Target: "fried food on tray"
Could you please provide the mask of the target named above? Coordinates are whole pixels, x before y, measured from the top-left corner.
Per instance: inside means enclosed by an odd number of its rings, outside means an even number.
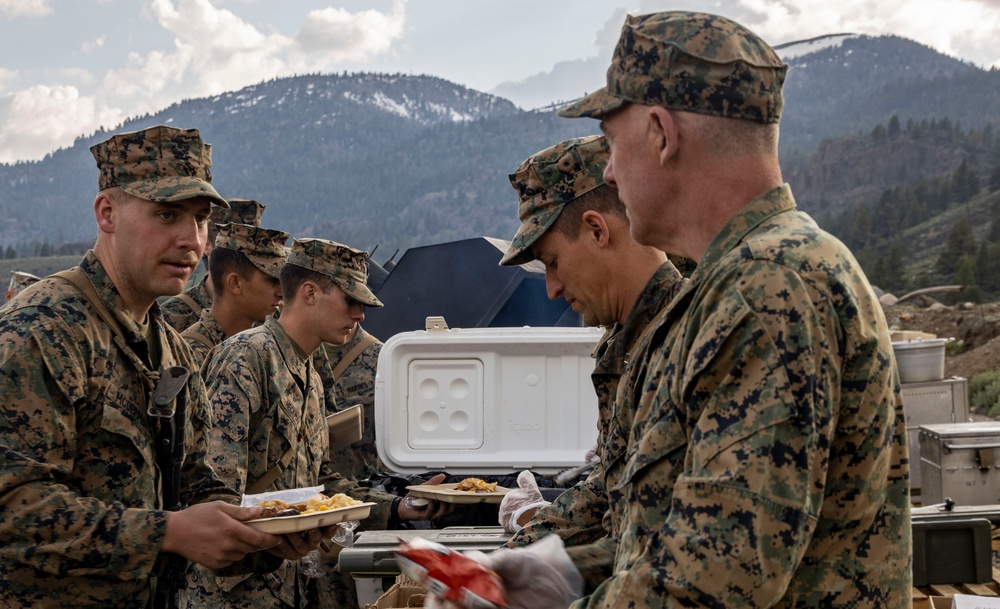
[[[260,518],[280,517],[314,513],[358,505],[363,503],[341,493],[328,497],[321,493],[309,499],[306,503],[289,504],[281,500],[273,499],[263,501],[256,505],[262,508]]]
[[[456,490],[470,492],[494,492],[496,489],[497,483],[488,483],[481,479],[469,477],[463,480],[456,485]]]

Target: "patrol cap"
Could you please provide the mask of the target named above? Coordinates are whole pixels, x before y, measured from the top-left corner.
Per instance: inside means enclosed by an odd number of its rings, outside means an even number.
[[[226,198],[229,205],[228,209],[217,209],[213,210],[211,219],[214,224],[219,225],[228,223],[232,223],[256,226],[260,227],[262,215],[266,205],[255,200],[232,198]]]
[[[509,177],[510,183],[519,195],[518,214],[522,223],[500,263],[503,266],[524,264],[535,259],[531,246],[555,221],[568,203],[604,184],[603,173],[610,154],[606,139],[602,136],[589,136],[582,138],[573,138],[543,150],[529,157]]]
[[[29,286],[40,280],[38,276],[25,272],[17,271],[12,271],[9,284],[9,288],[15,295]]]
[[[116,186],[131,195],[153,202],[175,202],[197,197],[206,197],[219,207],[228,208],[230,204],[211,186],[211,146],[204,143],[197,129],[184,130],[160,125],[134,132],[115,135],[109,139],[90,148],[99,168],[99,191]]]
[[[559,110],[559,115],[568,118],[586,117],[601,118],[618,109],[626,102],[660,106],[670,109],[766,123],[777,123],[783,107],[782,88],[788,68],[767,43],[741,25],[724,17],[702,13],[675,11],[627,17],[607,73],[607,86]]]
[[[286,251],[284,245],[290,235],[286,232],[258,227],[246,224],[229,223],[218,225],[219,233],[214,242],[215,247],[241,252],[259,269],[271,277],[278,278],[286,257]]]
[[[347,294],[364,305],[372,307],[382,307],[383,305],[366,285],[368,269],[367,261],[368,253],[328,240],[313,238],[304,239],[294,239],[286,263],[296,265],[329,276]]]

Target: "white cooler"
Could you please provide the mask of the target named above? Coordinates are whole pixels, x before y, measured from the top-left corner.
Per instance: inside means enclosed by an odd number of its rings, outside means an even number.
[[[396,334],[385,343],[380,353],[375,384],[375,416],[377,449],[382,460],[393,472],[410,473],[443,470],[451,474],[504,474],[528,469],[545,475],[583,464],[587,452],[595,445],[597,434],[597,400],[590,376],[595,365],[591,354],[603,332],[599,328],[543,327],[448,329],[442,318],[428,318],[428,330]]]

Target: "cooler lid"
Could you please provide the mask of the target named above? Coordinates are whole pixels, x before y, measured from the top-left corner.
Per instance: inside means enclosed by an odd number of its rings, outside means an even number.
[[[379,456],[389,469],[402,474],[444,470],[452,474],[500,474],[529,469],[539,473],[553,473],[582,464],[597,438],[597,399],[590,376],[594,369],[593,351],[603,332],[598,328],[537,327],[451,329],[442,321],[428,330],[398,333],[385,342],[379,357],[375,382],[376,442]]]
[[[1000,436],[1000,422],[984,421],[986,422],[971,422],[942,424],[920,425],[920,431],[937,437],[989,437]]]

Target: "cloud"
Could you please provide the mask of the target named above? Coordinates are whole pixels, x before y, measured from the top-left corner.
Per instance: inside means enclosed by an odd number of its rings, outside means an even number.
[[[14,19],[20,17],[36,17],[45,16],[50,14],[54,11],[49,4],[48,0],[0,0],[0,14],[10,19]]]
[[[0,126],[0,162],[11,163],[22,158],[41,158],[45,153],[70,144],[81,134],[92,132],[102,126],[111,126],[117,123],[122,110],[104,106],[94,98],[81,96],[75,86],[44,86],[38,85],[14,94],[5,99],[6,119]]]
[[[86,41],[82,44],[81,49],[85,54],[89,54],[98,49],[102,48],[105,44],[107,39],[107,35],[102,35],[92,40]]]
[[[876,3],[866,0],[840,0],[834,3],[827,0],[721,0],[707,7],[705,2],[682,0],[678,3],[659,0],[643,0],[636,14],[666,10],[700,10],[720,14],[739,21],[773,44],[804,39],[821,35],[847,32],[875,36],[894,34],[928,45],[946,54],[971,60],[977,64],[989,66],[997,59],[996,33],[1000,27],[1000,0],[886,0]]]
[[[772,44],[776,44],[836,33],[852,33],[876,36],[894,34],[928,45],[946,54],[969,60],[985,67],[1000,66],[1000,51],[995,33],[1000,30],[1000,0],[886,0],[876,3],[866,0],[736,0],[641,0],[627,12],[637,15],[669,10],[690,10],[724,15],[745,25]],[[551,71],[537,74],[520,81],[500,83],[493,91],[528,109],[559,100],[571,99],[601,86],[625,17],[625,10],[618,8],[595,35],[594,45],[597,50],[595,57],[556,64]]]
[[[307,56],[313,56],[313,62],[328,62],[359,61],[388,52],[394,41],[402,37],[406,18],[404,0],[396,0],[390,12],[384,14],[371,9],[352,14],[343,9],[329,7],[321,10],[310,11],[304,25],[295,39],[301,52]]]
[[[93,76],[81,68],[61,72],[61,85],[33,87],[0,100],[0,147],[4,152],[0,162],[39,157],[55,148],[71,144],[74,138],[103,126],[113,126],[132,116],[155,112],[181,100],[215,95],[276,77],[315,71],[330,71],[346,68],[345,62],[359,64],[391,51],[393,43],[402,37],[406,20],[406,0],[396,0],[388,13],[368,10],[352,13],[342,9],[329,8],[310,12],[295,38],[278,32],[264,33],[226,8],[217,8],[210,0],[151,0],[142,13],[174,36],[172,46],[142,53],[130,52],[119,66],[103,73],[92,95],[81,94],[79,88],[93,81]],[[103,47],[108,39],[103,34],[81,45],[85,54]],[[29,5],[46,6],[42,1],[24,2],[0,0],[0,7]],[[14,73],[0,70],[0,87],[14,78]]]

